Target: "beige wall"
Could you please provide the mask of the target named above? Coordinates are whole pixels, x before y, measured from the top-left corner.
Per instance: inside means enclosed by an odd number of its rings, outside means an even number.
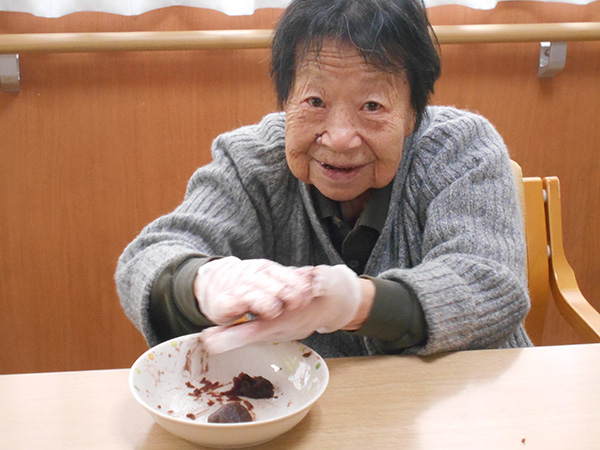
[[[256,121],[276,107],[268,77],[268,52],[264,50],[198,51],[78,54],[21,54],[22,93],[16,95],[0,93],[0,327],[3,339],[0,373],[92,369],[127,367],[147,347],[120,308],[112,279],[118,255],[146,223],[175,207],[181,201],[187,180],[196,167],[208,161],[211,140],[220,132]],[[522,164],[526,176],[557,175],[562,179],[566,250],[585,294],[600,308],[600,288],[595,278],[595,254],[600,253],[597,225],[600,214],[600,197],[594,181],[600,178],[596,149],[600,142],[600,42],[569,44],[566,68],[552,80],[537,79],[538,44],[487,44],[442,46],[444,70],[433,101],[479,111],[490,119],[504,136],[513,157]],[[280,10],[261,10],[253,16],[232,18],[213,11],[173,7],[134,17],[80,13],[57,19],[42,19],[19,13],[0,13],[0,33],[272,28]],[[433,24],[543,22],[600,20],[600,2],[581,7],[556,4],[505,2],[489,13],[460,7],[439,7],[429,10]],[[559,321],[556,311],[549,312],[553,330],[545,342],[577,342],[571,331]]]

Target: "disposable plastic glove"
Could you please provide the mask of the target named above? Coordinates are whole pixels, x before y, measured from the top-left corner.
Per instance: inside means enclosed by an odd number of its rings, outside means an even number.
[[[210,353],[220,353],[250,344],[294,340],[306,338],[314,332],[327,333],[341,329],[353,320],[357,314],[361,305],[361,291],[358,277],[353,271],[343,265],[335,266],[321,266],[296,269],[300,271],[307,271],[313,274],[313,298],[303,306],[285,311],[275,319],[265,319],[261,317],[245,323],[228,326],[218,326],[205,329],[202,333],[204,349]]]
[[[313,297],[312,288],[312,275],[309,271],[283,266],[270,260],[262,259],[243,260],[230,256],[208,262],[200,267],[194,282],[194,293],[202,313],[215,324],[222,325],[231,324],[247,313],[265,319],[275,319],[285,310],[291,310],[302,307]]]

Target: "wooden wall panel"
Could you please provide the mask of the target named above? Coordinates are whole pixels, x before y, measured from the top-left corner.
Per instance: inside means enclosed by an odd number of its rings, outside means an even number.
[[[0,373],[128,367],[147,346],[121,311],[112,277],[119,254],[146,223],[175,207],[182,198],[188,178],[198,166],[208,161],[211,140],[219,133],[258,120],[276,107],[268,76],[268,51],[262,50],[197,51],[84,54],[25,54],[21,56],[22,92],[16,95],[0,93],[0,325],[6,346],[0,361]],[[567,251],[585,294],[600,308],[600,289],[595,279],[594,255],[600,252],[597,228],[600,208],[595,182],[600,174],[596,149],[599,143],[600,67],[600,42],[569,44],[567,68],[551,80],[537,79],[538,44],[448,45],[442,48],[444,71],[433,101],[479,111],[493,122],[504,137],[514,158],[522,164],[525,175],[558,175],[562,181]],[[0,33],[271,28],[281,11],[264,9],[249,17],[229,17],[213,11],[173,7],[134,17],[80,13],[57,19],[43,19],[24,14],[0,12]],[[600,2],[581,7],[554,4],[505,2],[492,11],[476,11],[460,7],[438,7],[429,9],[433,24],[540,22],[600,20]],[[554,310],[548,314],[554,326],[545,343],[577,341],[563,325]]]

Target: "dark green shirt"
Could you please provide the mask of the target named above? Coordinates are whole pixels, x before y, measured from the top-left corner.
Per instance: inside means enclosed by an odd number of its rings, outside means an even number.
[[[386,220],[392,187],[391,184],[381,189],[374,189],[368,203],[353,227],[344,221],[340,204],[323,196],[315,187],[311,190],[316,212],[324,228],[328,232],[334,246],[346,264],[358,274],[373,281],[376,288],[375,298],[369,317],[360,329],[351,333],[375,338],[380,351],[384,353],[389,353],[422,343],[426,338],[426,326],[422,309],[416,298],[402,283],[361,275]],[[213,258],[198,254],[174,261],[159,275],[152,288],[150,303],[150,319],[159,339],[166,340],[181,335],[196,332],[212,324],[200,311],[193,293],[193,281],[199,267]]]
[[[362,274],[369,257],[385,223],[392,185],[391,184],[381,189],[374,189],[365,209],[361,214],[353,227],[344,221],[340,203],[323,196],[314,186],[311,190],[312,197],[316,212],[324,227],[328,232],[334,246],[346,264],[358,274]]]

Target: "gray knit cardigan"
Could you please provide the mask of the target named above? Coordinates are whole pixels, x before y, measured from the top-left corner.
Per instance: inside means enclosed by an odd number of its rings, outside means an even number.
[[[427,324],[428,339],[422,347],[407,349],[409,353],[427,354],[466,349],[523,347],[532,345],[522,325],[529,307],[525,270],[525,248],[520,211],[507,150],[501,138],[488,121],[478,115],[448,107],[429,107],[420,128],[405,140],[403,158],[394,180],[387,220],[365,268],[365,274],[403,282],[413,291],[422,306]],[[158,342],[150,324],[148,310],[150,290],[159,273],[172,261],[185,255],[234,255],[241,258],[267,258],[283,264],[296,266],[343,263],[317,217],[306,186],[294,177],[287,166],[284,147],[285,114],[275,113],[266,116],[259,124],[245,127],[221,135],[214,141],[212,150],[213,162],[198,169],[190,180],[183,203],[172,212],[150,223],[125,250],[120,258],[115,276],[118,291],[125,313],[152,346]],[[304,341],[324,357],[367,355],[376,352],[373,339],[341,331],[322,335],[316,333]]]

